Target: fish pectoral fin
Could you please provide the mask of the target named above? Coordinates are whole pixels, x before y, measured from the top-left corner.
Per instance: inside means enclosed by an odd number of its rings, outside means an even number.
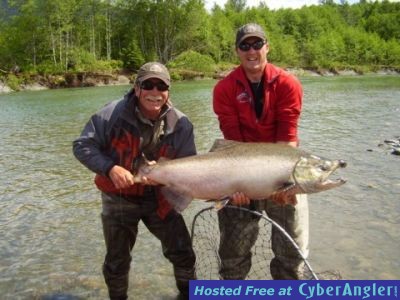
[[[288,204],[295,205],[297,202],[295,195],[300,192],[299,191],[298,186],[294,183],[291,182],[287,182],[270,196],[269,199],[280,205],[284,205]]]
[[[296,186],[296,184],[294,182],[290,181],[286,182],[285,182],[282,187],[279,188],[278,191],[287,192],[295,188]]]
[[[182,212],[190,203],[193,199],[193,197],[188,193],[184,191],[175,189],[171,187],[164,186],[162,187],[161,188],[161,192],[170,205],[178,212]]]
[[[223,208],[228,204],[232,197],[226,196],[222,198],[217,200],[213,199],[206,200],[206,202],[214,202],[214,209],[217,211],[221,210]]]

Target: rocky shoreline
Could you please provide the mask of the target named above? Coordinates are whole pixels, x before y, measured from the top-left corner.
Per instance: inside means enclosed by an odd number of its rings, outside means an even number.
[[[85,87],[102,86],[117,85],[127,85],[131,83],[131,80],[129,74],[112,74],[90,73],[68,73],[63,75],[33,76],[29,78],[28,83],[19,84],[14,90],[0,79],[0,94],[11,93],[11,92],[28,90],[29,91],[34,91],[51,89]]]
[[[12,88],[0,79],[0,94],[5,94],[23,90],[33,91],[63,88],[86,87],[100,86],[119,85],[127,85],[132,83],[133,74],[113,74],[91,73],[83,73],[69,73],[62,75],[34,76],[28,80],[29,83],[20,84],[14,89]],[[356,76],[373,74],[374,75],[400,75],[400,71],[392,69],[382,69],[376,72],[363,74],[358,73],[352,69],[336,71],[326,70],[310,70],[298,68],[286,68],[287,71],[297,76],[311,76],[315,77],[322,76]],[[226,76],[230,71],[230,70],[218,73],[211,77],[215,79],[220,79]],[[200,77],[204,79],[208,77]]]
[[[286,70],[290,73],[291,73],[297,76],[351,76],[374,75],[400,75],[400,70],[392,69],[382,69],[378,71],[374,72],[364,73],[360,73],[352,69],[336,70],[328,70],[324,69],[318,70],[312,70],[297,68],[287,68]]]

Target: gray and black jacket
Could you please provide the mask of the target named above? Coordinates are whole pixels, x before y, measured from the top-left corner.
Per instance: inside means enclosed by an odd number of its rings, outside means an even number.
[[[144,155],[151,160],[157,160],[162,156],[170,159],[184,157],[196,154],[193,130],[193,125],[185,115],[167,102],[158,120],[152,122],[142,117],[137,105],[138,100],[132,89],[123,99],[109,103],[98,112],[94,114],[84,128],[80,136],[73,143],[73,153],[78,160],[89,169],[96,173],[95,182],[97,186],[101,191],[111,195],[115,194],[129,196],[139,196],[143,194],[144,188],[142,184],[136,184],[129,188],[121,190],[115,188],[108,174],[114,165],[118,165],[134,172],[135,162]]]

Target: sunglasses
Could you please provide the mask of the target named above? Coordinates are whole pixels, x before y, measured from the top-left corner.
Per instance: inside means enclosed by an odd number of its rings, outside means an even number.
[[[257,40],[259,41],[254,42],[250,44],[250,43],[243,42],[238,45],[238,48],[243,51],[249,51],[251,47],[252,48],[255,50],[259,50],[267,43],[263,40]]]
[[[155,86],[158,91],[163,92],[169,90],[169,86],[163,82],[159,81],[158,82],[154,82],[149,80],[146,80],[140,84],[140,88],[144,90],[153,90],[153,89]]]

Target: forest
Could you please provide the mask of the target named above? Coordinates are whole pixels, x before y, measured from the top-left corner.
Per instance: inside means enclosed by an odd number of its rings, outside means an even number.
[[[31,75],[59,74],[83,72],[101,73],[125,71],[133,72],[146,61],[161,61],[171,69],[181,71],[173,74],[178,77],[190,72],[210,74],[229,68],[238,63],[234,46],[235,33],[238,27],[249,22],[256,22],[264,28],[270,45],[268,60],[282,67],[292,67],[308,69],[327,69],[331,70],[352,69],[360,72],[388,68],[400,71],[400,2],[362,0],[351,5],[345,1],[321,0],[318,5],[307,6],[297,9],[270,10],[265,0],[257,7],[248,7],[245,0],[228,0],[223,7],[215,5],[210,11],[206,10],[204,0],[0,0],[0,76],[22,73]]]

